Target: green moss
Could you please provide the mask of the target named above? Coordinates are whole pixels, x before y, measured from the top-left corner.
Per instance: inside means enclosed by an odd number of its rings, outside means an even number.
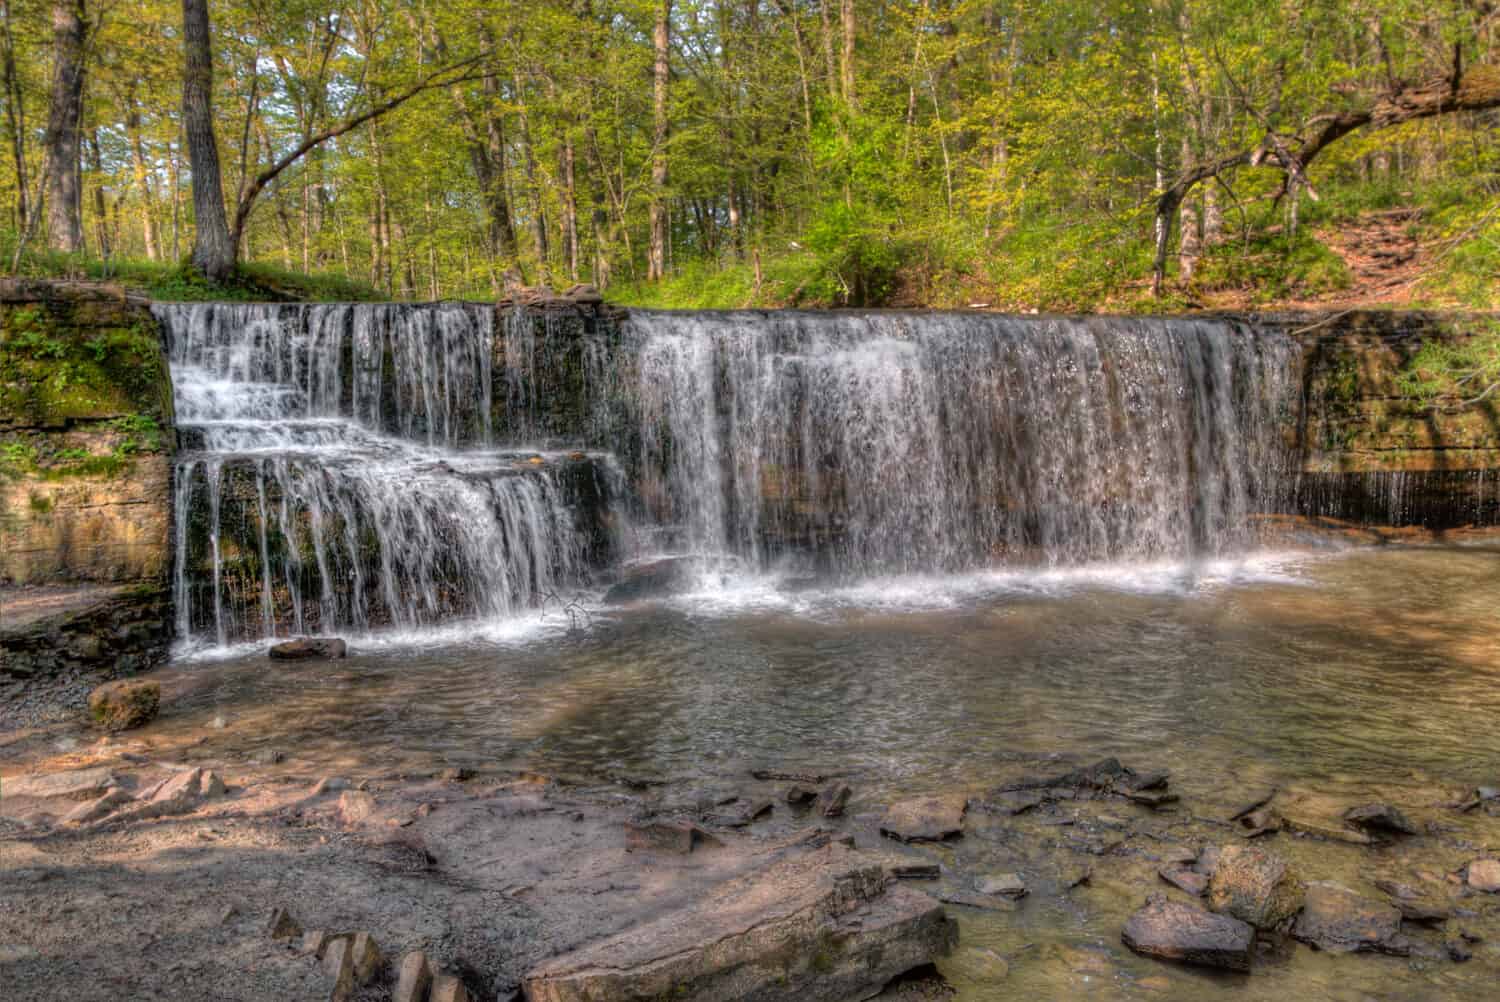
[[[52,511],[53,505],[52,500],[48,497],[33,492],[29,495],[28,504],[31,511],[36,514],[47,514]]]

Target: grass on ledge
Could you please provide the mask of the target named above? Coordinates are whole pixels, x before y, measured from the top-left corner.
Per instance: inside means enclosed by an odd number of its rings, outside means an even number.
[[[305,274],[258,262],[241,263],[233,280],[222,284],[211,282],[186,264],[115,258],[106,260],[86,255],[68,255],[43,251],[25,253],[15,274],[24,278],[87,280],[117,283],[159,301],[287,301],[310,302],[378,301],[390,298],[371,286],[335,272]]]

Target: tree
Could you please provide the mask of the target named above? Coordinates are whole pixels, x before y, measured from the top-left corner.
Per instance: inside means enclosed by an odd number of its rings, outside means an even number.
[[[670,133],[668,98],[670,74],[670,40],[671,0],[660,0],[655,19],[653,34],[654,61],[653,80],[653,130],[648,281],[659,281],[665,277],[667,238],[667,188],[669,177],[668,152],[667,145]]]
[[[192,264],[212,281],[223,281],[233,273],[237,259],[237,248],[226,221],[217,139],[214,131],[212,58],[207,0],[183,0],[184,73],[182,114],[191,165],[195,229]]]
[[[49,245],[55,250],[74,254],[84,250],[82,214],[81,141],[85,74],[84,59],[89,24],[83,0],[53,0],[51,11],[54,43],[52,80],[50,89],[48,123],[43,142],[45,158],[44,176],[46,189]]]

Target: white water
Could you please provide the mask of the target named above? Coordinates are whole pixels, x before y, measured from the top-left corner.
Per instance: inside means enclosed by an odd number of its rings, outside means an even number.
[[[168,333],[178,425],[186,447],[176,467],[177,554],[175,596],[179,635],[188,647],[226,648],[239,641],[312,632],[401,635],[461,620],[480,630],[501,623],[575,585],[582,573],[582,539],[549,460],[491,451],[492,312],[457,304],[300,306],[202,304],[155,307]]]

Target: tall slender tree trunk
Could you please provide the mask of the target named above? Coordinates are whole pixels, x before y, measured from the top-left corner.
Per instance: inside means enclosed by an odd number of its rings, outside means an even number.
[[[12,8],[10,0],[0,0],[0,40],[3,44],[3,50],[0,54],[0,72],[3,76],[8,130],[10,134],[13,162],[17,183],[15,231],[19,235],[23,235],[29,230],[30,216],[28,193],[28,172],[26,160],[26,128],[25,111],[15,59],[15,46],[12,28]]]
[[[141,201],[141,218],[145,250],[148,260],[157,261],[160,257],[153,206],[153,195],[141,131],[141,122],[139,109],[133,88],[127,95],[126,131],[131,150],[133,179]]]
[[[856,17],[853,0],[842,0],[841,11],[842,46],[840,63],[842,96],[846,104],[852,109],[857,105],[855,78],[855,67]]]
[[[576,157],[572,128],[567,127],[559,152],[559,172],[563,186],[563,223],[562,234],[564,245],[564,257],[567,263],[570,280],[575,283],[579,280],[580,259],[577,192],[576,185]]]
[[[652,195],[650,205],[650,237],[647,281],[660,281],[665,277],[667,245],[667,217],[666,192],[669,176],[667,144],[669,137],[668,104],[671,0],[659,0],[653,36],[655,58],[653,103],[654,125],[652,172]]]
[[[102,157],[96,130],[90,135],[87,145],[90,152],[92,169],[95,175],[93,195],[95,222],[95,240],[100,258],[109,259],[113,250],[110,231],[108,197],[105,189]]]
[[[87,37],[87,16],[83,0],[53,0],[52,9],[54,56],[50,89],[48,126],[43,140],[49,246],[56,251],[75,253],[85,250],[81,208],[82,188],[80,163],[84,81],[85,77],[84,56]]]
[[[513,76],[515,102],[517,106],[520,131],[520,137],[530,215],[532,237],[538,260],[538,282],[543,285],[547,284],[548,278],[550,251],[547,225],[537,167],[531,136],[529,116],[525,99],[522,78],[518,68]]]
[[[212,89],[213,73],[207,0],[183,0],[185,67],[183,91],[183,113],[192,177],[195,230],[192,264],[211,280],[222,281],[230,277],[235,267],[237,251],[228,228],[223,198],[221,174],[212,107]]]

